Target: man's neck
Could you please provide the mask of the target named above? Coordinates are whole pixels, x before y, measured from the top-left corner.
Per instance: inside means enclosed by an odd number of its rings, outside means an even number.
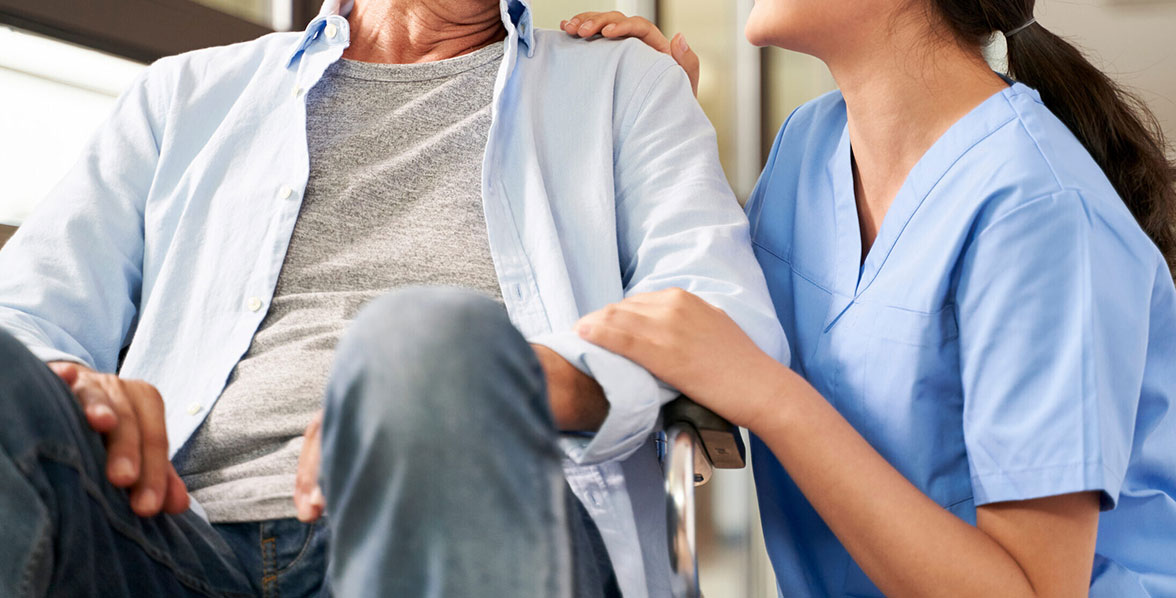
[[[356,0],[349,18],[351,29],[351,43],[343,56],[348,59],[376,63],[405,64],[438,61],[469,53],[506,38],[506,30],[501,19],[498,0]]]

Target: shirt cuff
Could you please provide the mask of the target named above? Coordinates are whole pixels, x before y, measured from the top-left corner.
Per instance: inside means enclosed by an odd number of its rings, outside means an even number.
[[[94,370],[93,365],[86,360],[74,354],[58,349],[46,344],[44,340],[37,335],[31,333],[23,327],[11,322],[5,322],[1,327],[23,345],[37,358],[45,363],[60,361],[73,362]]]
[[[1025,500],[1088,491],[1100,491],[1101,510],[1112,510],[1117,504],[1123,476],[1101,462],[1090,462],[1028,469],[971,476],[975,506],[1000,502]]]
[[[658,422],[661,406],[677,395],[675,391],[659,383],[655,377],[632,361],[585,341],[572,331],[545,334],[532,338],[528,342],[545,346],[557,353],[582,372],[596,380],[609,403],[609,412],[601,427],[588,442],[561,442],[568,457],[577,464],[588,465],[626,458],[644,444],[652,434]]]

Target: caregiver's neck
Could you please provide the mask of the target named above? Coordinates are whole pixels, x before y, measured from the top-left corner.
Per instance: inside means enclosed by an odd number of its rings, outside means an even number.
[[[351,27],[351,44],[343,54],[344,58],[367,62],[398,64],[428,62],[447,59],[469,53],[505,38],[506,30],[501,20],[499,0],[355,0],[354,7],[348,19]]]
[[[873,241],[866,228],[877,230],[883,216],[912,168],[941,135],[957,121],[985,100],[1008,86],[990,69],[978,52],[957,42],[948,31],[935,31],[923,10],[917,10],[908,18],[894,20],[888,27],[876,27],[865,38],[838,45],[822,58],[829,67],[845,99],[848,115],[848,126],[858,177],[858,208],[870,207],[871,211],[862,214],[863,241]]]

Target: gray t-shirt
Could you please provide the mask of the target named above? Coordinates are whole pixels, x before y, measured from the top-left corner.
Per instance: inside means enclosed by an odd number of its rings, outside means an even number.
[[[438,62],[404,65],[383,65],[342,60],[332,65],[308,95],[307,128],[310,168],[308,184],[269,311],[208,418],[175,459],[179,473],[213,522],[253,521],[294,516],[293,487],[303,433],[313,414],[319,410],[335,347],[346,326],[365,303],[394,288],[409,285],[449,285],[475,289],[502,300],[490,253],[481,200],[481,167],[489,127],[492,91],[504,45],[500,42],[470,54]]]

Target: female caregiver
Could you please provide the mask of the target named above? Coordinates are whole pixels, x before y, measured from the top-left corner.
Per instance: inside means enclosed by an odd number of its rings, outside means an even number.
[[[799,108],[782,127],[748,207],[753,242],[792,348],[791,370],[763,353],[722,313],[681,290],[636,296],[585,317],[577,328],[584,338],[629,357],[697,401],[754,432],[753,458],[766,542],[781,589],[788,596],[1176,596],[1176,291],[1170,269],[1176,261],[1176,198],[1171,167],[1155,120],[1069,45],[1033,21],[1033,0],[757,0],[745,32],[754,45],[770,44],[814,55],[826,62],[841,90]],[[645,21],[591,12],[564,24],[570,35],[638,36],[696,71],[697,62],[679,36],[670,43]],[[1008,37],[1010,80],[992,73],[980,49],[996,30]]]

